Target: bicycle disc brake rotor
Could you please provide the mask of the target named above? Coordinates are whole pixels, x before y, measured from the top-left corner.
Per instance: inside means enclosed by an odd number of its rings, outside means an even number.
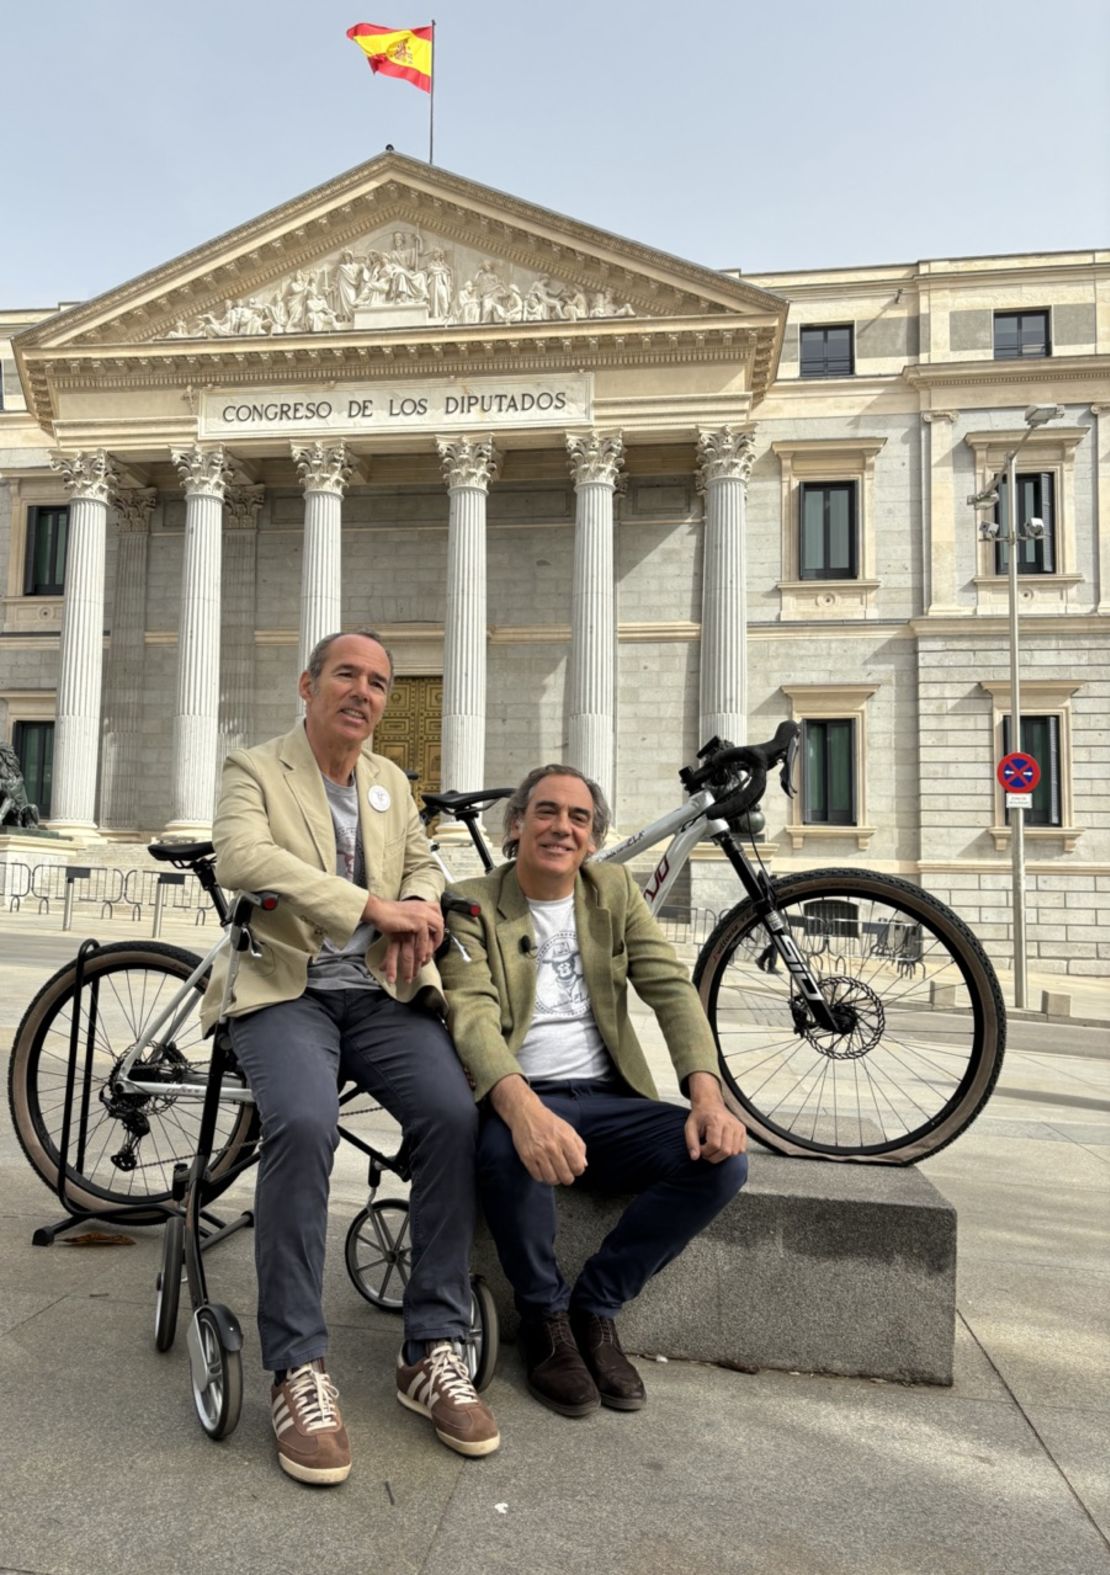
[[[857,978],[833,974],[821,980],[822,994],[839,1026],[835,1032],[821,1028],[811,1021],[798,1023],[803,1036],[819,1053],[832,1060],[856,1060],[866,1055],[881,1040],[885,1026],[885,1015],[881,1000],[874,990]]]

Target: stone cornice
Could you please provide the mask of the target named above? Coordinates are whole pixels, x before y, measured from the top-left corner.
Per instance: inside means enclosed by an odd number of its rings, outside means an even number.
[[[1028,361],[984,359],[906,366],[900,375],[912,386],[925,389],[980,385],[992,383],[1004,385],[1084,380],[1110,381],[1110,363],[1104,354],[1065,357],[1046,357]]]

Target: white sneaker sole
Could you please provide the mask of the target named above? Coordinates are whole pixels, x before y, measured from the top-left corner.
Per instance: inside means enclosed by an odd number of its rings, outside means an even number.
[[[286,1474],[300,1481],[316,1485],[333,1485],[345,1481],[351,1471],[351,1464],[329,1468],[316,1468],[302,1465],[279,1452],[278,1461],[281,1468]]]
[[[497,1450],[501,1441],[499,1432],[490,1439],[474,1441],[460,1439],[435,1427],[434,1430],[438,1439],[448,1447],[458,1453],[467,1457],[474,1458],[485,1456]],[[395,1391],[398,1400],[404,1407],[432,1421],[430,1408],[399,1390]]]

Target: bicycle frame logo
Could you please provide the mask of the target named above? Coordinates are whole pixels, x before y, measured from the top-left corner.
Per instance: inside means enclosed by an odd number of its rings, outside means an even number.
[[[643,889],[643,894],[649,907],[653,904],[670,870],[669,859],[665,854],[657,866],[649,881]]]

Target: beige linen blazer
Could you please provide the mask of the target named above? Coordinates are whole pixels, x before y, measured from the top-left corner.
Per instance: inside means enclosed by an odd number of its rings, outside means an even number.
[[[660,1097],[628,1016],[628,983],[656,1014],[681,1086],[694,1070],[719,1076],[714,1037],[688,975],[659,928],[629,872],[623,866],[587,863],[581,868],[575,884],[575,917],[585,982],[597,1027],[620,1073],[632,1088],[647,1097]],[[471,954],[469,964],[450,946],[440,963],[447,1000],[449,1029],[480,1101],[501,1078],[521,1071],[517,1056],[534,1014],[536,981],[535,935],[528,903],[517,881],[514,865],[510,864],[451,888],[481,907],[478,917],[449,916],[450,927]]]
[[[274,913],[255,912],[250,924],[263,956],[241,955],[228,1015],[235,1016],[299,997],[305,990],[308,967],[326,935],[338,946],[348,941],[360,922],[367,892],[335,874],[336,850],[333,825],[320,770],[301,723],[284,736],[227,756],[213,829],[217,879],[227,890],[275,891],[281,900]],[[444,884],[418,817],[407,778],[396,765],[364,747],[356,766],[360,826],[369,892],[391,901],[412,896],[437,901]],[[386,943],[380,936],[367,953],[367,968],[393,997],[441,1011],[444,1006],[438,971],[430,964],[409,984],[388,985],[379,971]],[[217,1021],[226,976],[227,956],[217,959],[202,1005],[202,1022],[207,1033]],[[370,804],[369,792],[376,784],[388,790],[389,808],[380,811]]]

